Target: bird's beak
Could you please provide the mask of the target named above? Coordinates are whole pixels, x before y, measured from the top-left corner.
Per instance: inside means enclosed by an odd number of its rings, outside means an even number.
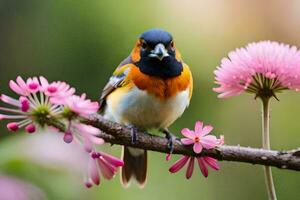
[[[160,43],[155,46],[155,47],[148,56],[150,57],[159,59],[161,62],[163,58],[169,56],[169,55],[165,47],[162,43]]]

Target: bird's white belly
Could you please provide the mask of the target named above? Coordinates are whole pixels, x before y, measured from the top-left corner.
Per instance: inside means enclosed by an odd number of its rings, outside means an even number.
[[[166,100],[161,100],[154,96],[150,94],[135,87],[124,95],[117,105],[113,106],[111,101],[108,99],[106,108],[105,113],[105,117],[111,120],[121,123],[125,124],[129,124],[146,129],[153,128],[166,128],[172,124],[176,119],[180,117],[186,108],[189,104],[189,89],[178,93],[178,94]]]

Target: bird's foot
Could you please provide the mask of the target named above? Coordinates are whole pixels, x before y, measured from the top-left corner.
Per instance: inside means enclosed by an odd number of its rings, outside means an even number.
[[[132,144],[136,144],[138,141],[138,139],[137,135],[138,129],[133,125],[129,125],[127,126],[131,131],[131,140]]]
[[[178,138],[168,130],[167,129],[163,129],[162,132],[166,134],[166,138],[168,139],[168,143],[167,144],[170,151],[169,154],[172,154],[174,150],[174,144],[175,142]]]

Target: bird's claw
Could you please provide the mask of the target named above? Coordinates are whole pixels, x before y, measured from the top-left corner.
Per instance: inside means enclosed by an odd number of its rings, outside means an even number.
[[[131,140],[132,144],[136,144],[138,140],[137,135],[137,131],[138,131],[136,127],[132,125],[129,125],[128,128],[130,128],[131,132]]]
[[[170,151],[169,154],[172,154],[174,150],[174,144],[177,139],[177,137],[167,130],[162,131],[166,134],[166,139],[167,137],[168,141],[167,145]]]

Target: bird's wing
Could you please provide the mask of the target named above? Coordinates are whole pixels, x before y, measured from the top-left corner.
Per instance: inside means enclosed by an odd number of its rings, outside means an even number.
[[[130,56],[129,56],[119,64],[119,65],[116,69],[113,74],[110,78],[108,82],[103,89],[101,94],[99,104],[100,102],[100,108],[102,111],[105,106],[106,102],[106,97],[110,94],[117,88],[121,87],[127,84],[124,80],[129,71],[131,65],[128,65],[132,63],[131,58]]]

